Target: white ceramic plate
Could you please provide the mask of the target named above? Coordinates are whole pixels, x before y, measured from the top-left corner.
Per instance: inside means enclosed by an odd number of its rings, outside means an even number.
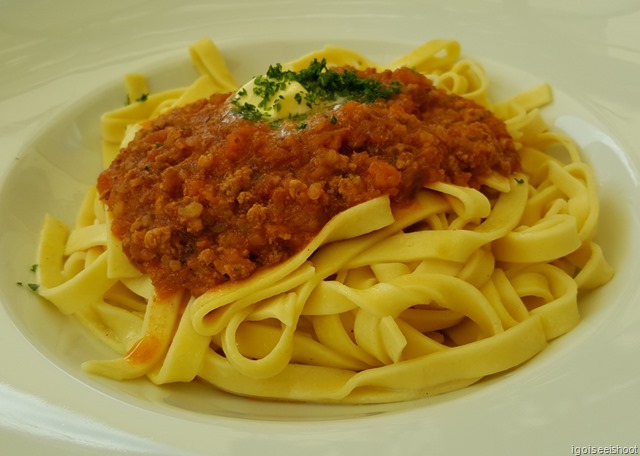
[[[13,455],[210,454],[404,455],[449,454],[578,454],[586,449],[611,453],[638,452],[637,412],[640,408],[640,258],[640,169],[640,11],[633,0],[511,1],[304,1],[294,0],[214,2],[200,1],[4,1],[0,2],[0,288],[0,453]],[[159,388],[143,382],[116,383],[83,374],[78,365],[103,351],[78,326],[35,298],[23,284],[34,280],[30,270],[38,231],[45,211],[71,221],[86,186],[93,182],[99,169],[99,114],[122,103],[121,77],[128,71],[146,71],[158,89],[188,81],[193,74],[186,50],[189,44],[206,35],[218,43],[239,81],[251,77],[273,62],[288,60],[328,43],[347,45],[378,61],[387,61],[427,40],[442,37],[460,40],[465,53],[480,60],[489,72],[498,96],[508,95],[544,80],[553,84],[557,101],[544,112],[553,125],[573,136],[596,169],[602,204],[599,241],[618,273],[607,286],[582,298],[583,322],[526,365],[456,393],[404,404],[354,407],[281,404],[230,397],[199,384]]]

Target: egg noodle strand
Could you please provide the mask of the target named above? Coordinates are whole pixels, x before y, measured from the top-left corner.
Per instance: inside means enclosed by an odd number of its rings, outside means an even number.
[[[130,264],[118,239],[110,232],[110,216],[94,188],[89,189],[72,227],[47,214],[38,251],[39,294],[64,313],[73,316],[119,355],[112,360],[88,360],[82,367],[88,372],[120,380],[147,376],[153,383],[190,382],[198,377],[225,391],[241,395],[286,400],[321,402],[372,403],[408,400],[462,388],[486,376],[518,366],[544,349],[548,342],[572,329],[579,322],[578,291],[600,287],[614,274],[595,240],[599,206],[591,168],[581,160],[577,146],[568,138],[549,129],[538,110],[553,99],[546,83],[495,104],[488,97],[489,80],[478,63],[461,57],[459,43],[449,40],[432,40],[387,65],[380,65],[349,49],[329,46],[283,66],[297,71],[314,59],[326,59],[327,64],[380,69],[408,66],[426,75],[436,86],[481,104],[505,122],[522,159],[522,171],[509,177],[491,176],[486,183],[497,196],[490,198],[476,189],[438,182],[421,189],[411,206],[392,212],[388,197],[379,197],[349,209],[332,218],[306,248],[282,264],[257,273],[245,281],[226,284],[196,297],[181,292],[163,300],[157,297],[150,279]],[[205,38],[191,46],[190,55],[201,76],[189,87],[151,94],[143,75],[128,75],[125,82],[131,104],[102,115],[103,159],[105,167],[115,158],[130,128],[171,109],[214,94],[239,89],[215,44]]]

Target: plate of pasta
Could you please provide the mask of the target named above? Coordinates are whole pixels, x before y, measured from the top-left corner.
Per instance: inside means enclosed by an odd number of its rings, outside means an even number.
[[[149,5],[104,6],[100,19],[78,2],[78,19],[54,15],[48,30],[60,37],[44,43],[45,30],[25,42],[31,5],[18,8],[12,14],[19,27],[5,42],[7,84],[0,91],[4,150],[0,196],[0,246],[5,262],[1,284],[3,351],[7,367],[0,376],[0,432],[12,453],[87,454],[294,454],[383,454],[545,452],[635,454],[638,443],[632,420],[640,398],[637,325],[639,232],[637,126],[640,95],[630,76],[640,65],[633,7],[624,2],[559,7],[537,3],[502,11],[512,20],[497,32],[464,24],[499,22],[496,4],[461,3],[459,9],[410,1],[360,14],[362,5],[346,3],[333,15],[329,6],[282,1],[260,6],[243,2],[227,7],[195,1],[167,7],[171,16],[149,11]],[[86,20],[86,41],[69,25]],[[138,40],[124,39],[135,23]],[[272,23],[272,34],[257,26]],[[537,33],[543,23],[550,34]]]

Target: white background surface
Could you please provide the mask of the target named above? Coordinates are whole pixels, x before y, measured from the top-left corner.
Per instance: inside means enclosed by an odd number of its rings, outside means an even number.
[[[0,1],[0,294],[0,455],[206,455],[290,455],[572,454],[572,446],[618,447],[640,445],[637,416],[640,405],[640,286],[639,282],[640,184],[640,7],[636,1],[385,1],[132,1]],[[574,136],[596,169],[602,201],[600,241],[618,274],[610,284],[583,299],[583,323],[522,368],[459,392],[426,401],[390,406],[335,408],[247,401],[188,388],[160,389],[140,382],[120,385],[83,375],[77,364],[97,350],[76,327],[40,303],[15,282],[28,281],[37,231],[45,210],[71,217],[84,187],[93,181],[97,167],[98,114],[109,100],[118,96],[123,73],[149,69],[159,84],[186,77],[191,69],[182,70],[188,44],[207,35],[217,43],[240,81],[262,70],[267,63],[287,60],[326,43],[351,45],[375,60],[386,61],[434,37],[459,39],[465,52],[484,63],[497,87],[508,94],[540,81],[549,81],[556,90],[556,103],[545,112],[552,124]]]

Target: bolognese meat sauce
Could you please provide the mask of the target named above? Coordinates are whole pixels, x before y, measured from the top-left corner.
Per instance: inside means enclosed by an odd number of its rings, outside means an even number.
[[[411,200],[417,190],[429,183],[440,181],[479,188],[484,177],[496,171],[507,176],[519,167],[519,157],[503,122],[478,104],[435,88],[427,78],[405,67],[394,71],[350,71],[360,79],[377,83],[382,88],[396,88],[373,100],[356,100],[342,95],[304,115],[272,122],[242,114],[231,94],[218,94],[166,113],[146,123],[98,180],[98,190],[113,216],[112,231],[121,239],[128,259],[142,271],[149,274],[160,293],[171,293],[185,288],[196,296],[225,282],[249,278],[255,271],[281,263],[302,249],[333,216],[353,206],[381,195],[388,195],[395,206]]]

